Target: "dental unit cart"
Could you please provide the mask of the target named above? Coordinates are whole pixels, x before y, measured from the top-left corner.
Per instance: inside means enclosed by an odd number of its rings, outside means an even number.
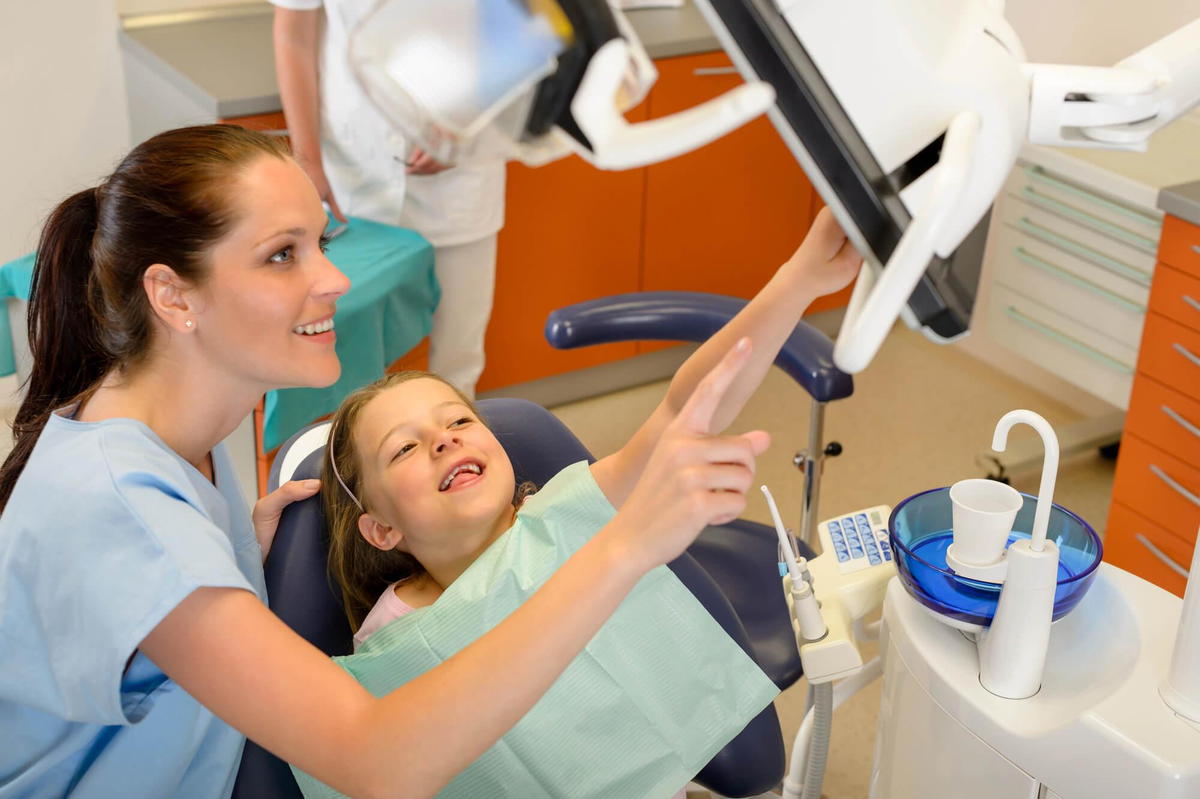
[[[1200,796],[1200,583],[1190,583],[1184,600],[1102,561],[1099,538],[1086,522],[1052,501],[1057,461],[1057,438],[1042,418],[1028,411],[1013,411],[998,424],[992,448],[1002,452],[1009,428],[1021,422],[1035,427],[1047,445],[1039,497],[1025,496],[998,482],[974,480],[913,495],[891,510],[881,505],[819,524],[823,554],[809,563],[813,600],[828,631],[805,634],[803,602],[794,600],[794,577],[783,578],[810,684],[845,678],[834,690],[834,705],[882,672],[884,684],[870,785],[871,799],[914,799],[967,796],[977,799],[1182,799]],[[805,717],[782,795],[790,799],[817,795],[824,754],[812,729],[819,723]],[[864,666],[851,639],[865,632],[858,622],[882,595],[881,658]],[[965,563],[972,522],[1003,531],[992,562]],[[975,506],[953,495],[960,485],[973,490]],[[1196,550],[1191,571],[1200,573],[1200,549]],[[999,503],[1015,498],[1005,518]]]

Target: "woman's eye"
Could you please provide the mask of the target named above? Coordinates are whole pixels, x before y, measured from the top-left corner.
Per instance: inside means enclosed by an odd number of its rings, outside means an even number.
[[[450,424],[453,427],[461,426],[472,423],[474,420],[469,417],[464,417],[457,419]]]
[[[413,449],[415,448],[415,444],[410,442],[403,445],[396,451],[392,458],[393,462],[405,455]]]
[[[322,235],[319,240],[319,247],[322,253],[327,253],[331,241],[330,237],[326,235]]]
[[[293,253],[293,247],[289,245],[271,255],[268,259],[269,262],[280,264],[291,262]]]

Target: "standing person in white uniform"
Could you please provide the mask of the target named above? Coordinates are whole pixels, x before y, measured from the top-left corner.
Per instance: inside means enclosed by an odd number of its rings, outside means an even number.
[[[407,145],[401,132],[386,120],[365,94],[353,74],[348,59],[349,38],[375,0],[269,0],[276,6],[274,29],[276,71],[294,155],[339,220],[348,214],[417,230],[435,246],[435,270],[442,291],[430,334],[429,368],[472,397],[484,364],[484,339],[494,294],[497,238],[504,216],[505,163],[497,156],[481,155],[451,166],[439,164],[420,149]]]
[[[30,299],[32,374],[14,425],[15,443],[0,472],[0,799],[148,797],[220,799],[231,794],[245,736],[331,786],[352,796],[430,797],[494,743],[534,705],[646,572],[679,556],[706,524],[740,514],[745,495],[722,489],[730,439],[676,426],[655,449],[627,506],[516,611],[450,660],[383,697],[373,697],[339,666],[285,625],[267,608],[262,567],[283,504],[316,491],[318,480],[287,484],[248,513],[221,443],[270,389],[330,385],[340,375],[331,320],[348,281],[323,255],[326,217],[315,189],[278,140],[233,126],[210,125],[161,133],[136,147],[103,183],[69,197],[50,214],[39,243]],[[718,403],[749,357],[734,351],[705,381],[710,401]]]

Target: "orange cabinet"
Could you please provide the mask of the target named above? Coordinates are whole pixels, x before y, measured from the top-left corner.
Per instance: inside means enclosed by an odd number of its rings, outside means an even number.
[[[1105,542],[1105,560],[1182,597],[1187,581],[1171,564],[1187,569],[1192,555],[1192,543],[1172,533],[1119,503],[1114,503],[1109,512]]]
[[[1200,306],[1200,228],[1168,215],[1159,245],[1159,260],[1154,275],[1114,485],[1105,544],[1105,559],[1181,595],[1186,582],[1163,558],[1183,569],[1188,568],[1200,521]]]
[[[815,212],[815,192],[805,175],[766,117],[762,117],[694,152],[647,167],[642,284],[645,290],[694,290],[751,298],[795,249],[807,231]],[[662,117],[697,105],[743,83],[723,52],[658,60],[659,78],[649,98],[650,117]]]
[[[495,298],[485,344],[486,365],[477,388],[482,391],[532,380],[635,355],[636,344],[623,343],[563,351],[551,349],[542,332],[547,315],[556,308],[573,303],[637,290],[643,218],[644,170],[600,172],[576,156],[534,170],[514,163],[508,169],[505,225],[499,236]]]
[[[283,133],[287,127],[284,115],[282,111],[255,115],[219,119],[220,123],[235,124],[256,131],[271,133]]]
[[[1165,263],[1188,272],[1194,276],[1200,278],[1200,226],[1194,225],[1175,217],[1167,216],[1164,222],[1158,258]]]

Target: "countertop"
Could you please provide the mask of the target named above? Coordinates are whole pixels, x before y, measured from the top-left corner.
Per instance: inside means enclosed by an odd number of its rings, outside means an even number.
[[[126,19],[119,38],[127,52],[149,64],[158,75],[210,111],[213,119],[271,113],[282,110],[274,71],[272,33],[273,7],[263,2],[213,11]],[[690,0],[681,8],[638,9],[625,12],[652,58],[663,58],[717,50],[721,47],[700,12]]]
[[[1200,225],[1200,180],[1188,183],[1180,184],[1163,189],[1158,196],[1158,207],[1166,213],[1173,215],[1195,225]]]

